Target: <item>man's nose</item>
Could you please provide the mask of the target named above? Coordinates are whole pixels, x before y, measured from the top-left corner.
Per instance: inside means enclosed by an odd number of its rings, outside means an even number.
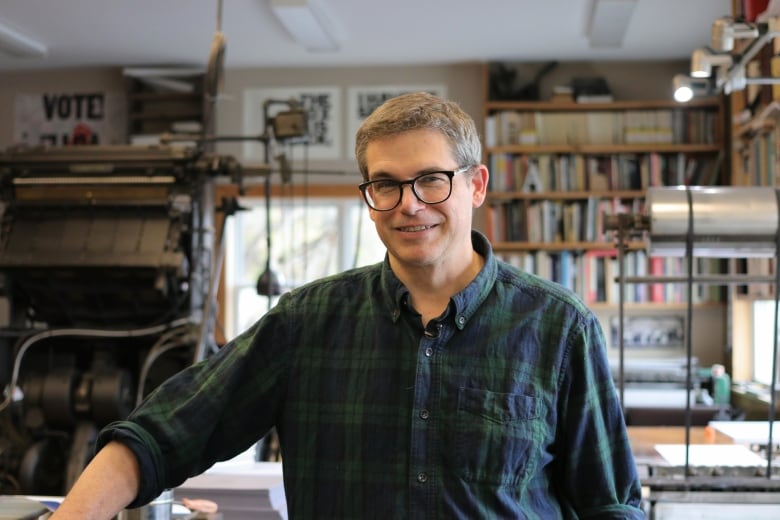
[[[404,184],[400,186],[401,192],[401,201],[400,205],[404,206],[410,203],[414,205],[424,204],[417,196],[413,188],[413,184]],[[404,189],[408,187],[408,195],[404,195],[406,194]]]

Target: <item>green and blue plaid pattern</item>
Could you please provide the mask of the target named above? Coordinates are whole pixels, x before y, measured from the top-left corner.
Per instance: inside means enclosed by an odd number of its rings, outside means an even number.
[[[275,308],[207,361],[186,370],[159,387],[127,420],[107,427],[99,438],[100,445],[115,437],[127,443],[138,457],[145,477],[135,506],[246,449],[274,425],[280,437],[289,518],[297,519],[436,518],[645,518],[640,508],[640,486],[607,360],[602,330],[593,314],[569,291],[496,260],[485,237],[474,232],[474,247],[486,260],[483,270],[469,286],[452,298],[448,310],[424,329],[419,316],[407,303],[408,293],[386,263],[354,270],[301,287],[283,296]]]

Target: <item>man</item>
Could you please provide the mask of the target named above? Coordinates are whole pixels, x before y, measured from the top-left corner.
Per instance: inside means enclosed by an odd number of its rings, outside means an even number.
[[[602,331],[596,319],[575,296],[558,286],[498,262],[484,236],[472,230],[472,212],[485,201],[488,178],[474,121],[455,104],[421,92],[392,98],[367,118],[356,136],[356,157],[365,182],[360,187],[388,256],[383,263],[342,273],[289,292],[266,316],[204,363],[189,368],[162,385],[126,421],[108,426],[100,435],[97,454],[53,518],[107,518],[129,503],[136,507],[221,460],[237,455],[275,425],[281,442],[286,496],[290,518],[617,518],[642,518],[639,481],[606,358]]]

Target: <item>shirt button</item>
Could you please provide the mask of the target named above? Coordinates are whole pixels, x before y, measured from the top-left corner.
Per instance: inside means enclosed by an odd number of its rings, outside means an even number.
[[[429,418],[430,414],[428,410],[426,409],[422,409],[419,414],[419,416],[420,418],[425,420]]]
[[[427,357],[431,357],[433,354],[433,350],[431,347],[427,347],[425,351],[425,356]]]
[[[420,472],[417,476],[417,481],[420,483],[426,483],[428,480],[428,474],[424,472]]]
[[[466,319],[464,316],[460,316],[457,318],[458,324],[463,325],[465,323]]]

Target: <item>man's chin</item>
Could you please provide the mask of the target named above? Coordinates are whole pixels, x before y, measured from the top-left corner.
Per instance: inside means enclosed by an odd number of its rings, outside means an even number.
[[[398,250],[392,255],[396,261],[404,265],[412,267],[424,267],[432,264],[434,256],[433,257],[431,248],[427,248],[420,246],[422,247],[408,248],[402,248]]]

